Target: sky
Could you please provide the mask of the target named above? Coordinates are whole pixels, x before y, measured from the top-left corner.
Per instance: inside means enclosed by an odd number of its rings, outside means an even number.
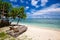
[[[60,18],[60,0],[4,0],[11,3],[13,7],[17,7],[24,6],[25,7],[25,11],[27,15],[27,18]]]

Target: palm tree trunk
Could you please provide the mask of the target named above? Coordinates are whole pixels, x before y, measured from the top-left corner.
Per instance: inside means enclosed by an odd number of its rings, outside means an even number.
[[[20,20],[20,17],[17,22],[17,26]]]
[[[3,17],[4,15],[4,5],[2,11]]]
[[[10,24],[11,23],[15,20],[13,18],[9,19],[11,20]]]

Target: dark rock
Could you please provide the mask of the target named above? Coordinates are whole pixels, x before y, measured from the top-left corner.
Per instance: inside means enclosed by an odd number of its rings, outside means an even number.
[[[4,21],[6,20],[1,20],[0,23],[0,27],[9,26],[11,24],[8,20]]]

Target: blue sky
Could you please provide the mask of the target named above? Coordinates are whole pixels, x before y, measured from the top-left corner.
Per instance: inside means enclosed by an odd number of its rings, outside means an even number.
[[[26,15],[27,13],[27,18],[60,18],[60,0],[4,0],[10,2],[11,3],[13,7],[17,7],[24,6],[25,7]]]

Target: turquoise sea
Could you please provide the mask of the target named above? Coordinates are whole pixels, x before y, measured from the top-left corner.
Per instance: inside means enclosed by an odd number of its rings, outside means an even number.
[[[60,18],[28,18],[30,19],[20,20],[20,23],[28,25],[33,25],[38,27],[51,28],[60,29]],[[16,20],[13,22],[17,22],[17,18]]]

